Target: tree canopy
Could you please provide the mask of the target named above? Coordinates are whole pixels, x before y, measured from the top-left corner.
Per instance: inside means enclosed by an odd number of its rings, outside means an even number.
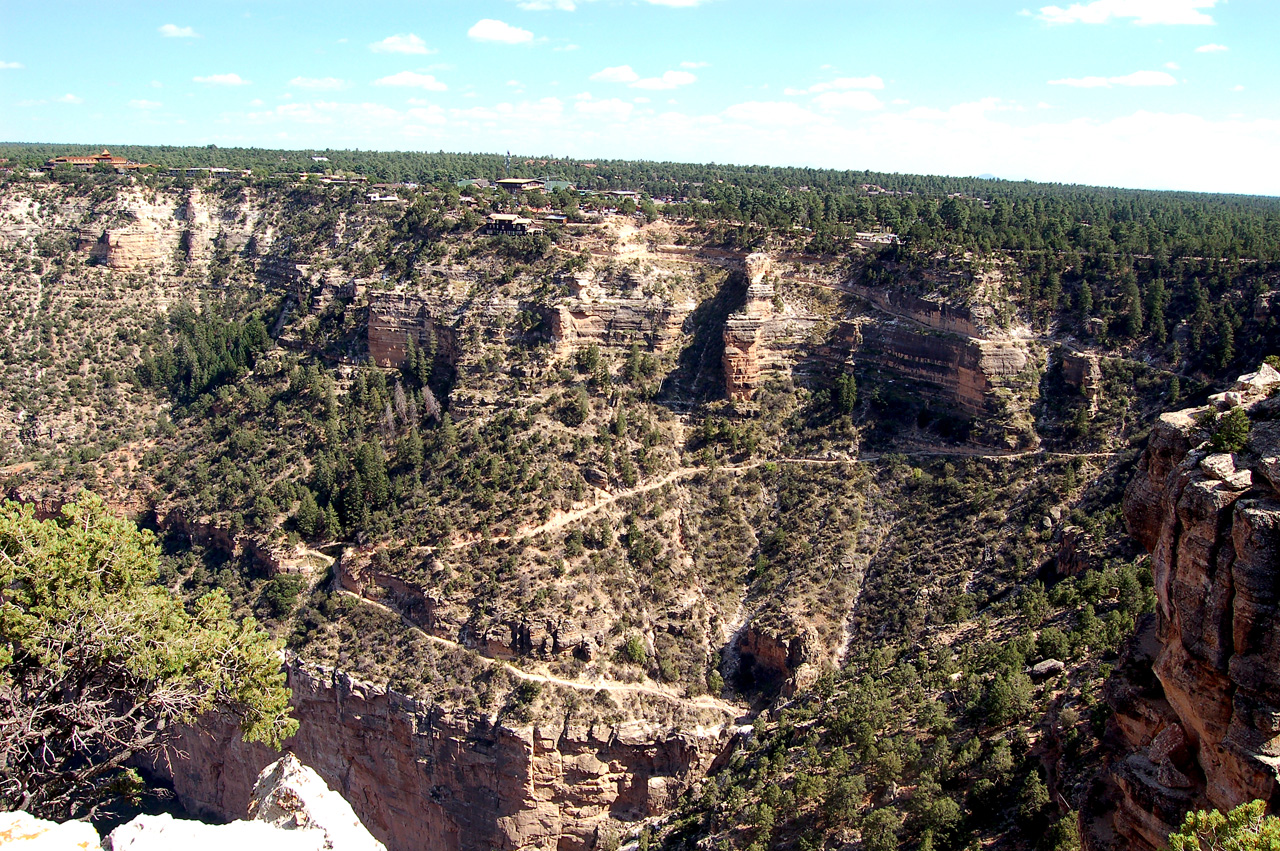
[[[1239,806],[1224,814],[1217,810],[1188,812],[1181,828],[1169,837],[1169,851],[1280,851],[1280,818],[1264,815],[1265,807],[1263,800],[1256,800]]]
[[[290,715],[290,695],[273,642],[252,620],[234,621],[226,595],[220,591],[203,596],[189,610],[167,589],[156,584],[159,554],[152,535],[113,515],[100,499],[86,493],[52,519],[40,521],[30,505],[0,502],[0,736],[0,806],[63,818],[88,814],[111,795],[113,779],[132,757],[164,748],[166,731],[211,712],[224,712],[239,719],[245,739],[277,747],[297,729]]]

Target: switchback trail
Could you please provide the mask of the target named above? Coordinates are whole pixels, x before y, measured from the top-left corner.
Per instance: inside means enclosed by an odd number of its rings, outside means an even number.
[[[443,546],[421,546],[414,549],[417,554],[424,555],[442,550],[454,551],[474,546],[486,541],[492,543],[528,540],[544,533],[557,531],[601,511],[616,502],[656,490],[678,481],[703,473],[718,471],[740,473],[769,464],[783,464],[817,466],[831,466],[875,462],[889,456],[904,457],[961,457],[995,461],[1014,460],[1035,456],[1050,458],[1113,458],[1122,452],[1096,452],[1074,453],[1052,452],[1038,449],[1007,453],[985,453],[960,449],[920,449],[864,455],[846,458],[826,458],[804,457],[760,459],[740,464],[719,465],[714,468],[699,466],[680,467],[655,480],[621,491],[596,490],[596,500],[589,505],[556,514],[539,525],[521,528],[511,533],[487,538],[468,537]]]
[[[565,679],[552,675],[526,671],[508,662],[484,655],[455,641],[431,634],[409,621],[397,610],[384,604],[343,589],[339,593],[398,617],[407,628],[435,645],[452,650],[462,650],[472,654],[492,666],[501,668],[520,680],[550,684],[581,691],[593,692],[603,691],[620,694],[641,694],[684,705],[690,705],[719,712],[731,719],[737,719],[745,713],[745,709],[710,695],[700,695],[696,697],[685,697],[663,688],[641,684],[632,684],[603,680],[592,682]]]

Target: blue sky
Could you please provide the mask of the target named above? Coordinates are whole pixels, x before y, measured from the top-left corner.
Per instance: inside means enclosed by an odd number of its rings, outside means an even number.
[[[109,4],[73,1],[53,6],[9,0],[0,16],[0,140],[17,141],[497,151],[589,158],[664,159],[868,169],[1280,195],[1280,3],[1266,0],[1063,0],[1055,4],[950,0],[492,0],[346,3],[241,0]]]

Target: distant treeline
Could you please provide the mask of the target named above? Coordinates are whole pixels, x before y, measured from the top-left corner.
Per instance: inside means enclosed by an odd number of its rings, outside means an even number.
[[[1116,189],[1055,184],[838,170],[610,160],[584,161],[513,155],[509,170],[505,155],[434,152],[384,152],[351,150],[295,151],[243,148],[107,145],[115,154],[168,167],[251,168],[258,177],[284,172],[347,172],[365,175],[372,181],[448,185],[465,178],[563,176],[585,190],[628,189],[681,202],[666,209],[668,215],[740,226],[756,225],[771,229],[807,229],[818,236],[812,250],[822,250],[827,234],[846,235],[850,229],[881,229],[896,232],[925,248],[947,246],[976,250],[1051,251],[1142,256],[1280,259],[1280,198]],[[51,157],[100,149],[102,145],[0,144],[0,155],[16,167],[38,167]]]

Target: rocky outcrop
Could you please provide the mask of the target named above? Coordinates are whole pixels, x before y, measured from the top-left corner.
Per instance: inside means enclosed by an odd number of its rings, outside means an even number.
[[[814,661],[817,654],[818,640],[812,629],[793,623],[771,628],[753,622],[743,630],[737,639],[736,650],[738,657],[738,677],[743,687],[756,688],[780,687],[784,693],[794,693],[796,676],[803,666]]]
[[[158,230],[146,224],[139,224],[122,228],[108,229],[95,238],[90,231],[81,232],[81,244],[89,253],[91,258],[106,265],[113,270],[130,271],[160,263],[164,257]]]
[[[1269,459],[1280,457],[1280,426],[1267,420],[1255,423],[1249,445],[1239,454],[1213,453],[1202,441],[1207,434],[1198,424],[1199,409],[1162,415],[1124,499],[1125,518],[1133,535],[1151,554],[1157,605],[1155,616],[1134,641],[1128,655],[1139,660],[1122,666],[1106,687],[1114,715],[1113,729],[1121,744],[1111,775],[1117,792],[1111,817],[1122,848],[1162,848],[1165,837],[1190,807],[1212,806],[1223,810],[1253,799],[1263,799],[1274,809],[1280,802],[1280,645],[1274,627],[1280,608],[1280,494],[1263,473]],[[1244,405],[1258,421],[1280,413],[1280,408],[1257,388],[1246,396]]]
[[[433,636],[460,643],[491,659],[511,660],[522,656],[549,659],[570,654],[588,662],[608,640],[612,621],[602,613],[558,620],[533,618],[521,613],[496,609],[487,613],[483,622],[477,622],[477,613],[464,609],[448,607],[442,599],[377,566],[372,552],[353,549],[344,552],[335,567],[335,580],[340,588],[391,608],[407,621]]]
[[[1064,350],[1061,356],[1063,378],[1066,384],[1076,389],[1090,401],[1091,411],[1096,411],[1097,402],[1101,395],[1102,382],[1101,359],[1097,354]]]
[[[234,533],[208,516],[190,520],[182,509],[158,505],[150,511],[150,524],[164,532],[181,536],[194,543],[219,551],[232,558],[247,556],[260,569],[270,576],[282,574],[309,575],[321,564],[328,566],[328,557],[311,553],[300,546],[290,547],[272,543],[262,534]]]
[[[100,851],[101,847],[97,833],[89,823],[74,821],[62,824],[33,817],[24,811],[0,813],[0,845],[19,851]]]
[[[291,663],[287,668],[300,730],[288,746],[349,802],[370,832],[394,851],[458,851],[527,848],[576,850],[592,847],[598,832],[609,820],[632,821],[667,812],[679,794],[704,773],[728,739],[722,728],[676,731],[637,722],[613,726],[579,724],[567,718],[551,726],[510,727],[480,715],[453,713],[395,692],[356,681],[338,672]],[[243,744],[235,724],[210,722],[198,730],[184,730],[175,746],[185,756],[155,765],[157,771],[168,776],[185,807],[198,815],[225,818],[245,811],[260,770],[276,757],[265,747]]]
[[[452,324],[443,320],[444,307],[418,295],[397,292],[371,294],[369,303],[368,344],[370,359],[383,368],[404,366],[409,340],[413,340],[417,346],[425,352],[434,352],[435,362],[449,364],[456,362],[457,340]]]
[[[1038,394],[1038,381],[1042,365],[1031,342],[1021,339],[981,339],[938,330],[910,321],[867,316],[841,323],[835,338],[849,351],[854,362],[906,380],[923,395],[978,421],[973,437],[977,441],[1019,448],[1037,443],[1029,411]]]
[[[174,819],[170,814],[141,815],[116,828],[102,842],[93,826],[85,821],[73,821],[62,824],[36,819],[23,812],[0,813],[0,845],[33,851],[140,851],[222,851],[231,847],[243,851],[385,851],[385,847],[367,832],[348,803],[328,788],[316,773],[289,754],[264,769],[257,778],[248,807],[247,820],[223,824],[207,824],[199,821]]]
[[[622,298],[608,295],[592,274],[583,272],[569,277],[567,283],[570,295],[544,311],[550,331],[552,344],[558,354],[566,354],[594,344],[603,347],[624,348],[636,344],[651,350],[662,351],[672,345],[682,334],[685,320],[697,305],[690,301],[671,301],[660,298]]]
[[[965,337],[982,338],[993,338],[1003,336],[989,325],[990,311],[958,306],[939,300],[926,299],[904,292],[851,283],[844,287],[882,312],[907,319],[931,329]]]
[[[818,321],[817,317],[795,313],[779,303],[771,277],[772,263],[766,254],[752,254],[745,259],[748,281],[745,303],[742,310],[727,317],[723,333],[724,349],[722,359],[726,393],[732,401],[746,402],[752,399],[765,373],[784,371],[797,360],[797,351]]]
[[[325,785],[318,775],[291,754],[287,755],[264,769],[257,778],[247,810],[247,816],[250,820],[270,825],[279,830],[321,834],[323,840],[322,847],[336,851],[385,851],[385,847],[368,833],[348,803]]]

